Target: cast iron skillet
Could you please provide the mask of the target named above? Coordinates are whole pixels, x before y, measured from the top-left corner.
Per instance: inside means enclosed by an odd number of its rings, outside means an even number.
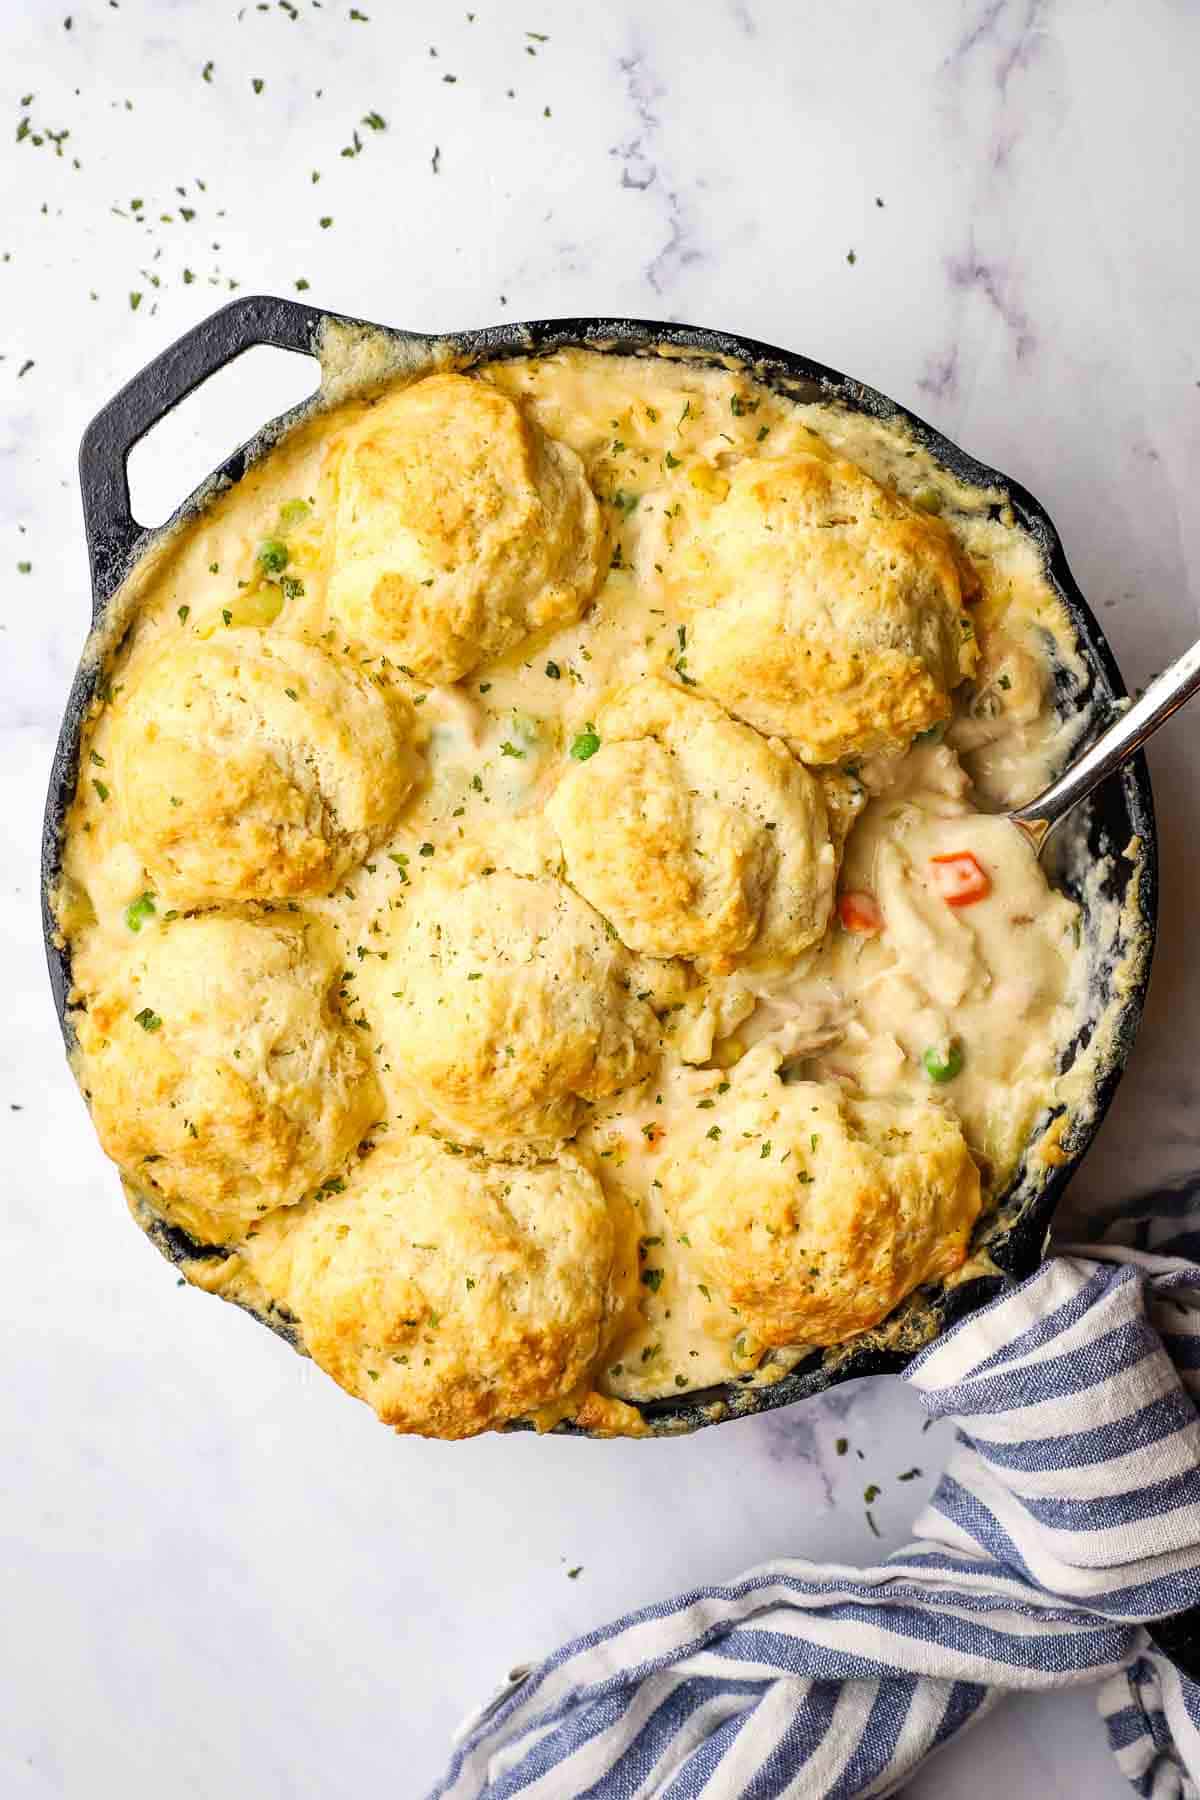
[[[1073,580],[1055,529],[1038,501],[1019,485],[977,461],[887,397],[802,356],[726,333],[651,321],[593,318],[510,324],[450,335],[454,352],[475,362],[575,345],[628,354],[653,354],[664,346],[701,360],[734,359],[762,381],[803,400],[829,400],[905,426],[942,466],[972,485],[1001,489],[1043,552],[1048,578],[1068,609],[1089,674],[1082,689],[1060,676],[1061,705],[1074,709],[1098,700],[1097,721],[1126,692],[1103,634]],[[1147,767],[1141,754],[1092,798],[1086,847],[1062,873],[1063,885],[1078,892],[1084,865],[1110,854],[1107,894],[1124,903],[1141,926],[1094,967],[1090,1015],[1067,1054],[1068,1062],[1086,1047],[1103,1012],[1116,1026],[1096,1074],[1094,1107],[1063,1135],[1064,1163],[1052,1170],[1031,1155],[981,1233],[993,1264],[1017,1280],[1033,1272],[1043,1255],[1050,1219],[1066,1183],[1093,1136],[1115,1091],[1140,1018],[1150,965],[1157,897],[1155,824]],[[93,590],[93,626],[102,626],[110,601],[139,557],[159,534],[138,526],[131,512],[125,461],[134,443],[208,376],[254,345],[271,345],[315,356],[328,321],[362,329],[363,323],[276,298],[238,299],[200,324],[147,366],[95,417],[82,438],[80,472]],[[641,1410],[654,1433],[666,1435],[785,1404],[850,1378],[901,1369],[921,1342],[996,1295],[1003,1277],[989,1274],[952,1289],[925,1291],[907,1304],[890,1343],[869,1337],[845,1352],[814,1352],[773,1386],[731,1385],[645,1404]],[[73,683],[51,771],[42,850],[44,928],[51,983],[64,1038],[72,1046],[69,960],[56,931],[51,902],[59,874],[62,825],[77,782],[81,727],[103,672],[100,657],[85,658]],[[216,490],[236,482],[315,402],[309,401],[268,425],[183,503],[165,531],[202,508]],[[178,1265],[226,1254],[158,1221],[144,1221],[159,1250]],[[370,326],[409,348],[448,340]],[[294,1321],[274,1312],[265,1321],[295,1344]],[[1114,965],[1132,947],[1124,992],[1115,989]],[[1124,860],[1118,852],[1136,836],[1142,847],[1137,861]]]

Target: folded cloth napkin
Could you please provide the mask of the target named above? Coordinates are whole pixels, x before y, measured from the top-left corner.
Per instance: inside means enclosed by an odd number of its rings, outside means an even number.
[[[933,1417],[952,1416],[961,1428],[951,1461],[907,1546],[870,1570],[787,1560],[641,1610],[576,1640],[511,1680],[459,1733],[452,1763],[434,1794],[458,1800],[642,1800],[765,1800],[894,1794],[922,1761],[1010,1692],[1099,1683],[1099,1707],[1117,1763],[1137,1792],[1161,1800],[1200,1800],[1200,1687],[1158,1648],[1145,1625],[1200,1606],[1200,1263],[1108,1245],[1061,1254],[923,1351],[904,1374]]]

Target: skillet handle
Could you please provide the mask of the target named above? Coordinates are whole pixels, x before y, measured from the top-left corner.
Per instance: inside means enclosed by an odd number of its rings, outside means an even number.
[[[308,306],[273,296],[240,297],[197,325],[146,366],[92,420],[81,439],[79,470],[95,612],[111,597],[149,533],[132,518],[126,459],[134,445],[161,419],[200,384],[249,348],[264,344],[316,356],[320,324],[327,315]]]

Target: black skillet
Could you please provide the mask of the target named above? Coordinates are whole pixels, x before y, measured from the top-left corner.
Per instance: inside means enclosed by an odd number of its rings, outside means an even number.
[[[1085,852],[1079,846],[1059,875],[1063,886],[1081,900],[1085,866],[1109,856],[1105,890],[1139,926],[1094,962],[1088,1017],[1065,1057],[1068,1064],[1085,1048],[1103,1015],[1111,1029],[1087,1115],[1063,1135],[1064,1163],[1052,1169],[1030,1155],[978,1238],[1002,1274],[1018,1280],[1034,1271],[1044,1252],[1051,1217],[1067,1182],[1095,1134],[1119,1081],[1140,1017],[1149,973],[1157,900],[1155,823],[1147,765],[1140,754],[1092,797]],[[1043,553],[1048,579],[1070,614],[1088,676],[1082,688],[1060,673],[1060,705],[1068,711],[1097,701],[1100,720],[1126,692],[1103,634],[1070,573],[1055,529],[1039,502],[1021,486],[973,459],[928,425],[878,392],[793,352],[722,332],[657,322],[596,318],[517,323],[452,334],[448,340],[374,327],[405,346],[446,343],[465,361],[478,362],[577,345],[624,354],[654,354],[662,345],[699,360],[732,360],[795,399],[831,401],[905,427],[942,466],[971,485],[1001,489]],[[193,329],[141,371],[91,422],[81,442],[80,475],[93,590],[93,628],[102,627],[111,599],[142,553],[160,534],[137,525],[131,511],[125,459],[139,439],[204,380],[252,346],[270,345],[316,356],[327,321],[361,328],[363,323],[269,296],[238,299]],[[868,1340],[840,1354],[815,1351],[773,1386],[731,1385],[645,1404],[642,1413],[656,1434],[672,1434],[789,1403],[847,1379],[901,1369],[927,1337],[992,1299],[1004,1281],[990,1274],[952,1289],[924,1291],[904,1308],[910,1326],[895,1343]],[[102,675],[102,658],[85,659],[73,683],[50,777],[42,850],[44,932],[53,993],[64,1037],[72,1045],[69,959],[57,936],[51,901],[59,872],[62,825],[77,782],[81,726]],[[309,401],[263,428],[182,504],[164,532],[201,509],[214,492],[239,480],[315,402]],[[152,1220],[146,1226],[161,1251],[179,1265],[222,1253]],[[1136,952],[1121,993],[1114,982],[1114,966],[1131,946]],[[1124,860],[1119,851],[1135,837],[1142,847],[1137,861]],[[273,1315],[265,1321],[295,1342],[288,1320]]]

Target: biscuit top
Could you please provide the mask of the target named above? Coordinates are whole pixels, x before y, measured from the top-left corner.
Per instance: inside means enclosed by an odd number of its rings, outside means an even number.
[[[599,915],[567,885],[551,876],[527,877],[496,869],[484,872],[467,859],[426,879],[408,902],[390,913],[362,976],[362,995],[388,1055],[424,1097],[441,1125],[493,1146],[526,1139],[542,1145],[574,1135],[586,1103],[608,1097],[646,1075],[657,1057],[661,1032],[647,995],[636,988],[634,966]]]
[[[316,920],[209,913],[170,921],[139,935],[78,1027],[87,1073],[93,1118],[104,1149],[144,1188],[164,1215],[204,1240],[226,1241],[267,1211],[294,1202],[338,1172],[382,1108],[379,1086],[358,1034],[339,1016],[335,940]]]
[[[977,652],[973,623],[962,602],[976,594],[977,579],[945,528],[845,461],[793,454],[740,462],[730,477],[728,494],[698,528],[690,550],[692,621],[689,654],[690,673],[728,709],[760,730],[786,738],[804,761],[822,764],[908,747],[914,737],[949,718],[951,692],[974,670]]]
[[[574,1153],[563,1150],[553,1162],[511,1166],[448,1150],[444,1143],[421,1135],[379,1148],[340,1193],[308,1204],[295,1218],[273,1219],[247,1237],[242,1256],[264,1291],[299,1320],[308,1352],[349,1392],[371,1403],[384,1421],[401,1430],[455,1439],[547,1410],[557,1416],[574,1411],[589,1392],[591,1374],[619,1327],[636,1285],[636,1245],[629,1211],[609,1203],[589,1167]]]
[[[511,400],[478,381],[448,373],[430,377],[385,397],[332,447],[336,481],[335,562],[329,589],[330,606],[354,635],[380,647],[422,681],[452,683],[537,630],[575,618],[598,584],[607,557],[604,525],[579,457],[565,445],[547,438]]]
[[[961,1269],[980,1206],[980,1179],[958,1123],[934,1103],[904,1104],[855,1098],[831,1084],[781,1079],[779,1052],[766,1047],[749,1052],[726,1083],[710,1082],[715,1103],[672,1132],[660,1164],[664,1204],[674,1226],[686,1241],[687,1260],[743,1322],[743,1329],[760,1345],[835,1344],[874,1324],[915,1287]]]
[[[113,779],[126,833],[157,889],[180,905],[227,900],[281,900],[326,893],[393,830],[420,770],[413,742],[417,715],[405,693],[329,648],[249,626],[172,645],[136,669],[114,703]]]
[[[568,880],[612,922],[626,946],[651,956],[699,958],[717,970],[730,970],[740,962],[794,957],[822,938],[829,918],[837,866],[821,786],[782,745],[737,722],[714,703],[663,679],[647,679],[623,689],[598,713],[600,748],[594,758],[568,768],[545,809],[563,844]]]

